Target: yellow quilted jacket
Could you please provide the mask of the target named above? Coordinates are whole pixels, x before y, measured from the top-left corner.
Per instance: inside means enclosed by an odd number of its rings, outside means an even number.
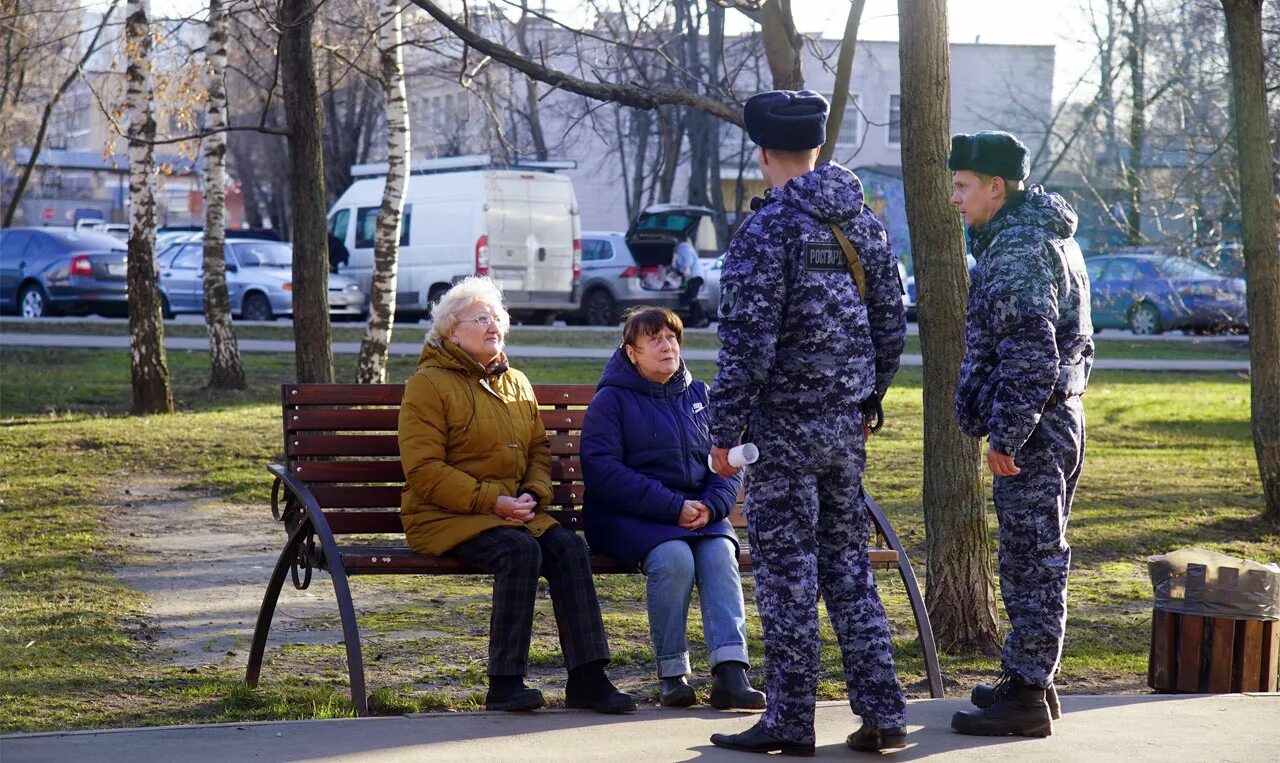
[[[544,512],[551,495],[549,443],[529,380],[519,370],[511,369],[499,375],[486,375],[483,367],[452,342],[445,340],[440,348],[424,346],[415,372],[408,380],[400,410],[398,429],[399,449],[407,481],[402,494],[401,517],[409,543],[416,551],[439,555],[491,528],[521,526],[537,537],[557,523]],[[535,518],[523,525],[514,524],[492,513],[496,498],[501,495],[516,497],[526,491],[539,500]]]

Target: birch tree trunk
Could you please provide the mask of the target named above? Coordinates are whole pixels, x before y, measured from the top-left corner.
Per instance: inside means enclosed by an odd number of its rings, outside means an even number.
[[[383,0],[380,15],[379,39],[381,76],[386,95],[387,123],[388,170],[375,230],[374,270],[372,275],[370,316],[361,346],[356,379],[358,383],[385,384],[396,300],[398,247],[401,233],[402,213],[408,179],[408,159],[410,155],[410,127],[404,78],[400,5],[398,0]]]
[[[1266,517],[1280,525],[1280,254],[1278,248],[1277,196],[1273,184],[1277,167],[1270,143],[1274,136],[1268,133],[1262,37],[1262,0],[1222,0],[1227,24],[1240,181],[1251,357],[1251,405],[1252,431],[1262,484]]]
[[[279,62],[288,132],[293,255],[292,285],[296,372],[299,383],[332,383],[334,379],[328,295],[328,268],[321,114],[312,49],[311,33],[316,7],[311,0],[281,0]]]
[[[225,129],[227,125],[225,78],[227,59],[227,15],[222,0],[209,0],[209,39],[207,49],[209,76],[207,105],[208,129],[213,131],[205,140],[205,221],[203,245],[203,293],[205,317],[209,335],[211,372],[208,388],[243,390],[246,384],[237,341],[232,329],[225,263],[225,196],[227,143]]]
[[[924,379],[924,463],[923,506],[926,527],[927,575],[926,603],[939,646],[944,650],[991,651],[997,644],[996,617],[978,440],[961,434],[952,416],[957,375],[963,351],[968,282],[960,224],[950,204],[950,178],[946,168],[950,139],[950,73],[945,0],[899,0],[901,84],[902,101],[913,106],[902,113],[902,161],[905,197],[916,280]]]
[[[128,63],[126,74],[126,110],[129,117],[127,132],[130,171],[129,186],[130,232],[128,244],[127,279],[132,379],[132,413],[137,414],[172,413],[173,406],[158,288],[156,283],[155,252],[154,150],[152,143],[157,129],[152,110],[151,43],[148,0],[129,0],[126,13],[125,46]]]

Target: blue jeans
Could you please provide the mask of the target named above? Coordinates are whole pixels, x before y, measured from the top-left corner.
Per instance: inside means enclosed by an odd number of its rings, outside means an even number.
[[[643,571],[647,577],[647,605],[650,628],[660,678],[679,677],[691,672],[686,635],[688,614],[693,586],[697,583],[705,636],[711,667],[726,661],[748,662],[743,598],[734,544],[727,537],[713,537],[668,541],[653,548],[644,559]]]

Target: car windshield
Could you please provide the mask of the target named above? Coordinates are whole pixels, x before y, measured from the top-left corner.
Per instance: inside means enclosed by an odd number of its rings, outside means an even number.
[[[1162,275],[1173,278],[1196,279],[1206,279],[1218,277],[1216,273],[1203,264],[1187,259],[1174,257],[1170,257],[1159,261],[1158,268]]]
[[[243,266],[250,267],[290,267],[292,263],[292,254],[291,247],[287,244],[272,242],[254,242],[250,243],[236,243],[235,247],[238,259]]]

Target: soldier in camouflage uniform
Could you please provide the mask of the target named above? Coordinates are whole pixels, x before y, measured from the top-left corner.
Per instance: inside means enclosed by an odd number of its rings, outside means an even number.
[[[1026,147],[1013,136],[999,131],[953,137],[949,167],[953,172],[953,199],[969,227],[970,246],[977,263],[973,270],[966,321],[966,349],[959,376],[955,412],[960,429],[973,437],[989,436],[987,460],[993,474],[995,507],[999,525],[999,569],[1002,595],[1011,626],[1003,647],[1002,674],[996,685],[978,685],[971,698],[978,709],[956,713],[951,726],[964,734],[1047,736],[1059,711],[1053,677],[1059,664],[1066,621],[1066,589],[1071,551],[1064,534],[1084,455],[1085,421],[1081,400],[1094,361],[1088,279],[1082,254],[1073,238],[1077,216],[1064,199],[1037,186],[1022,189],[1029,170]]]
[[[825,139],[826,100],[812,92],[773,91],[756,95],[745,104],[744,119],[770,189],[730,243],[721,278],[719,369],[711,392],[713,459],[717,473],[731,475],[725,450],[739,441],[755,442],[762,455],[749,471],[745,503],[759,611],[764,633],[767,709],[757,724],[743,733],[712,735],[713,744],[744,751],[813,755],[816,684],[820,675],[818,598],[821,593],[840,644],[851,707],[864,723],[847,741],[856,750],[874,750],[905,746],[905,700],[896,676],[889,630],[867,555],[869,520],[860,492],[865,459],[864,407],[874,411],[897,371],[906,333],[897,260],[882,225],[864,204],[862,186],[854,173],[834,163],[814,168],[816,149]],[[861,296],[833,226],[855,245],[865,272],[866,296]]]

